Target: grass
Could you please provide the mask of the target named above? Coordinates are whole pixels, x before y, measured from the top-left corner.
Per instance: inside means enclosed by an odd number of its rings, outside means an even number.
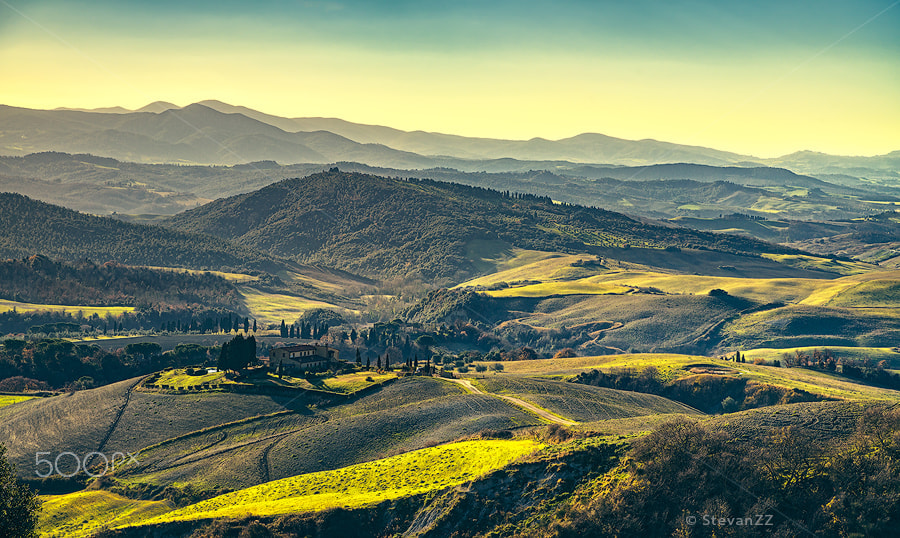
[[[69,313],[74,315],[80,311],[86,318],[96,314],[101,317],[105,317],[109,315],[117,317],[126,312],[134,312],[136,307],[126,306],[85,306],[57,305],[28,303],[6,300],[0,300],[0,312],[14,311],[21,313],[44,311],[53,312]]]
[[[801,347],[779,348],[758,348],[740,352],[746,356],[749,363],[759,358],[770,362],[777,359],[781,360],[784,354],[794,354],[798,351],[811,356],[815,350],[824,351],[827,347],[836,359],[845,358],[863,361],[868,359],[876,363],[885,360],[889,364],[889,368],[900,368],[900,352],[897,348],[877,347],[817,346],[803,346]]]
[[[487,391],[503,395],[515,396],[542,407],[553,413],[581,422],[589,422],[661,414],[697,414],[695,410],[676,402],[659,396],[577,384],[545,379],[537,379],[505,375],[485,377],[478,383]]]
[[[271,323],[278,323],[282,320],[292,321],[297,319],[302,312],[317,308],[324,308],[339,309],[334,305],[326,302],[288,295],[264,292],[248,286],[239,286],[239,291],[246,307],[258,321],[264,324]]]
[[[211,274],[232,282],[246,283],[258,281],[259,277],[241,273],[226,272],[220,271],[208,271],[180,268],[156,266],[144,266],[153,270],[176,272],[186,273],[196,275]]]
[[[269,373],[268,381],[281,385],[289,385],[304,388],[347,394],[396,378],[396,374],[390,373],[379,374],[373,371],[357,372],[326,378],[313,379],[311,382],[303,378],[297,378],[289,376],[284,376],[280,379],[275,374]]]
[[[738,376],[757,382],[798,389],[823,396],[848,400],[871,401],[900,401],[900,392],[853,382],[839,375],[817,370],[794,368],[782,368],[744,363],[727,362],[708,357],[687,355],[646,353],[524,361],[504,362],[505,373],[497,374],[497,378],[511,374],[535,376],[552,376],[563,379],[586,370],[599,369],[606,371],[617,369],[629,369],[638,373],[651,366],[657,368],[659,377],[666,381],[692,375],[691,367],[713,364],[736,370]]]
[[[802,255],[774,254],[763,253],[763,257],[792,267],[817,270],[846,275],[851,275],[871,272],[876,266],[863,262],[849,262],[814,256]]]
[[[744,315],[725,324],[722,333],[726,345],[740,345],[752,348],[766,347],[773,348],[785,348],[801,346],[841,346],[880,347],[900,343],[900,310],[893,308],[843,308],[800,305],[790,305],[783,307]]]
[[[64,495],[42,496],[43,506],[39,522],[39,533],[42,538],[61,537],[73,538],[88,537],[103,529],[130,524],[171,511],[174,507],[169,501],[147,501],[130,499],[108,492],[107,491],[85,491]]]
[[[515,249],[511,249],[511,256],[506,258],[483,260],[492,262],[493,267],[485,267],[486,270],[494,269],[493,273],[467,281],[457,286],[459,288],[474,286],[488,286],[502,282],[514,282],[528,280],[536,280],[545,281],[553,279],[559,272],[571,268],[572,264],[580,260],[596,260],[596,256],[588,255],[569,255],[561,253]]]
[[[351,508],[366,506],[387,500],[439,490],[469,482],[541,447],[532,440],[480,440],[454,443],[415,451],[379,460],[334,470],[312,473],[270,482],[217,497],[143,521],[147,524],[226,517],[266,516],[315,511],[338,507]]]
[[[160,377],[154,384],[158,386],[163,385],[179,388],[193,387],[208,383],[222,383],[231,382],[225,379],[225,372],[220,371],[201,375],[187,375],[183,369],[176,369],[162,372]]]
[[[0,408],[24,401],[26,401],[35,398],[32,396],[22,396],[4,395],[0,395]]]
[[[567,295],[590,294],[594,295],[623,294],[633,291],[632,287],[614,283],[593,282],[587,279],[570,282],[548,282],[498,290],[488,291],[487,294],[496,297],[545,297],[555,295]]]

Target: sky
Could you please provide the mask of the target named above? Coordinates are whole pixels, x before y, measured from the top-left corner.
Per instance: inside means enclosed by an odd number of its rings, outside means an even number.
[[[133,110],[158,99],[184,105],[210,98],[286,117],[331,117],[404,129],[510,139],[561,139],[588,131],[629,139],[652,138],[769,158],[805,149],[840,155],[877,155],[900,149],[900,1],[699,0],[682,2],[641,0],[391,1],[335,0],[182,1],[0,0],[0,104],[33,108],[122,106]]]

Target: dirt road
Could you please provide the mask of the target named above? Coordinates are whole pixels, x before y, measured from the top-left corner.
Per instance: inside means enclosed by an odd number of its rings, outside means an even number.
[[[475,394],[480,394],[492,396],[505,400],[546,420],[555,423],[568,426],[573,426],[578,424],[577,422],[562,418],[521,399],[513,397],[491,393],[487,393],[481,390],[474,385],[468,379],[459,379],[441,378],[456,383],[464,387],[468,391]]]

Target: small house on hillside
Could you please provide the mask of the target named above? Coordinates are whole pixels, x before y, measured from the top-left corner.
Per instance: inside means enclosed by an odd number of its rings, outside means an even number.
[[[270,349],[268,364],[276,369],[280,364],[285,372],[300,370],[323,370],[339,360],[339,350],[316,344],[302,344]]]

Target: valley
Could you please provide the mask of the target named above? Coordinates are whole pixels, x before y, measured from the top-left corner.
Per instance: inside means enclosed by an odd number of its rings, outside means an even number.
[[[684,535],[682,513],[726,506],[736,514],[771,512],[778,533],[791,536],[799,522],[814,535],[880,534],[896,507],[862,504],[886,490],[894,495],[900,383],[900,280],[893,154],[865,161],[805,155],[766,160],[689,146],[587,135],[552,142],[467,139],[323,119],[284,119],[216,101],[181,108],[165,105],[138,112],[0,110],[0,143],[27,131],[30,142],[0,159],[0,280],[0,441],[18,480],[41,495],[38,536],[451,536]],[[177,119],[189,116],[210,138],[244,133],[216,151]],[[124,132],[146,153],[107,149]],[[36,135],[28,126],[38,117],[56,127]],[[857,487],[852,478],[872,468],[877,478]],[[749,501],[734,482],[762,493]]]

